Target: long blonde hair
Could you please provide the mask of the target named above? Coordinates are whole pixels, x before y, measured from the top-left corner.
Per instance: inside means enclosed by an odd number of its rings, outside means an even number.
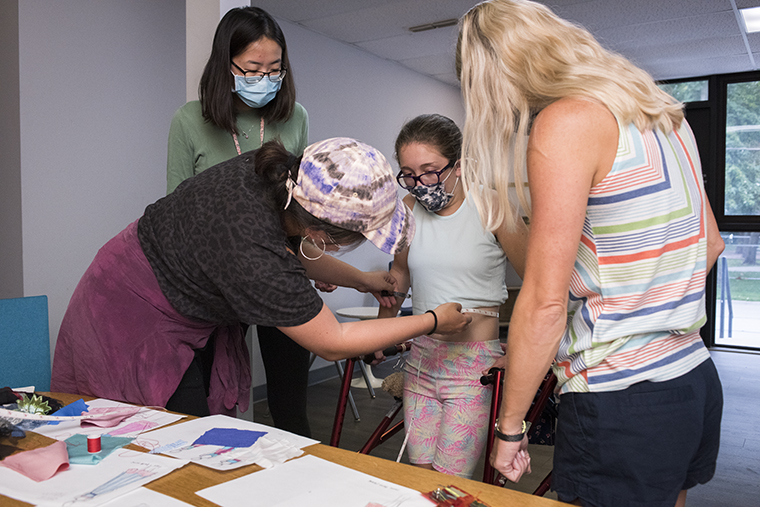
[[[462,178],[465,189],[495,188],[497,192],[473,192],[473,198],[487,228],[494,229],[505,221],[512,225],[515,204],[494,206],[493,199],[497,198],[503,203],[511,202],[508,193],[510,185],[516,187],[519,201],[526,213],[530,214],[524,171],[529,127],[534,114],[562,97],[586,97],[603,103],[623,125],[634,123],[639,130],[661,129],[667,133],[679,127],[683,117],[682,105],[656,86],[651,76],[621,56],[604,49],[587,30],[561,19],[544,6],[527,0],[490,0],[477,5],[461,18],[456,58],[457,73],[461,83],[466,115],[463,137]]]

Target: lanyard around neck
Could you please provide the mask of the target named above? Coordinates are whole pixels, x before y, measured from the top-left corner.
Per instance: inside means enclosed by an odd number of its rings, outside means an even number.
[[[238,156],[239,155],[243,154],[242,153],[239,143],[238,138],[236,133],[233,133],[232,135],[235,145]],[[263,145],[264,131],[264,119],[262,116],[260,123],[260,139],[261,145]]]

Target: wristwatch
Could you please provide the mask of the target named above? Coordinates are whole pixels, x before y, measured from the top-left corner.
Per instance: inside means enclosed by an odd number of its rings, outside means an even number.
[[[529,429],[532,423],[524,421],[523,419],[522,424],[521,433],[516,435],[509,435],[502,433],[499,429],[498,421],[497,419],[494,426],[495,430],[495,435],[501,440],[508,442],[517,442],[522,441],[525,435]]]

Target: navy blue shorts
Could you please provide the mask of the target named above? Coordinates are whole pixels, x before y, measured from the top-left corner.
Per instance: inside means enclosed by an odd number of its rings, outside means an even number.
[[[673,380],[662,382],[641,382],[622,391],[595,393],[569,393],[561,395],[560,399],[551,487],[562,501],[571,502],[579,498],[585,507],[673,507],[681,490],[705,483],[713,477],[718,453],[723,400],[721,383],[712,360],[708,359],[690,372]]]

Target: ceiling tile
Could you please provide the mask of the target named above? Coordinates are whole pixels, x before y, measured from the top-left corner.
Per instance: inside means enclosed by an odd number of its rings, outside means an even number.
[[[730,0],[539,0],[562,17],[580,24],[590,30],[604,46],[631,58],[657,78],[661,79],[752,70],[741,30]],[[457,26],[411,34],[408,27],[446,19],[459,18],[478,1],[473,0],[264,0],[254,3],[276,16],[298,24],[333,39],[350,44],[382,58],[394,61],[444,82],[458,86],[453,71],[453,57]],[[749,46],[756,53],[760,53],[760,33],[747,35]],[[760,0],[736,0],[737,8],[760,6]]]
[[[687,16],[698,14],[721,12],[733,13],[730,2],[726,0],[666,0],[662,1],[642,0],[628,0],[624,1],[606,0],[595,0],[559,7],[555,11],[559,16],[580,24],[592,32],[607,28],[620,27],[680,18]]]
[[[438,74],[431,76],[443,82],[454,86],[459,87],[460,85],[459,81],[458,81],[454,72],[443,74]]]
[[[401,60],[436,54],[443,52],[447,53],[454,57],[457,35],[457,27],[447,27],[438,29],[416,33],[409,33],[394,37],[357,43],[356,45],[383,58]]]
[[[340,15],[364,10],[386,4],[398,3],[398,0],[276,0],[254,0],[253,5],[262,8],[272,15],[286,19],[293,22],[298,22]]]
[[[728,38],[714,38],[695,41],[686,41],[663,45],[636,48],[623,52],[624,55],[658,78],[661,77],[654,74],[652,69],[658,67],[664,63],[677,65],[680,61],[695,61],[694,55],[698,53],[699,59],[707,60],[738,57],[746,59],[746,64],[750,64],[743,41],[740,36]]]
[[[735,0],[736,5],[738,9],[740,9],[760,6],[760,0]]]
[[[419,72],[430,75],[435,75],[447,70],[453,73],[455,68],[454,54],[453,53],[442,53],[414,58],[400,60],[401,64]]]
[[[754,53],[760,52],[760,32],[755,33],[747,34],[748,44],[749,42],[750,50]]]
[[[723,56],[715,58],[686,60],[653,63],[649,66],[648,71],[657,79],[676,79],[690,77],[697,77],[715,74],[719,74],[741,72],[752,70],[748,56],[740,56],[728,57]]]
[[[353,11],[306,21],[300,23],[313,30],[350,43],[354,43],[386,38],[410,33],[407,28],[446,19],[457,19],[475,3],[471,0],[413,0],[411,1],[399,1],[357,11]]]
[[[650,47],[660,44],[667,44],[684,41],[696,41],[724,37],[741,37],[741,32],[733,13],[712,13],[649,23],[632,25],[598,30],[596,36],[601,43],[610,49],[621,52],[625,48]]]

